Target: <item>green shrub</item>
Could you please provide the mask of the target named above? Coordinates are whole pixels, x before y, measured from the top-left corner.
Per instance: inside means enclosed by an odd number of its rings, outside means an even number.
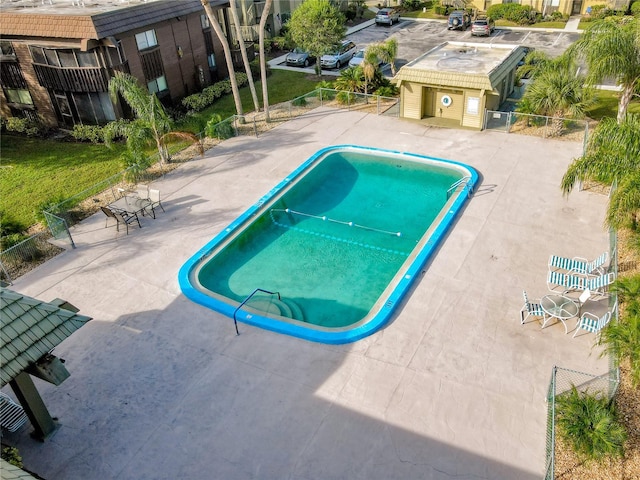
[[[250,67],[251,71],[254,81],[257,80],[261,79],[261,74],[260,61],[259,57],[257,57],[252,61],[250,63]],[[271,70],[270,66],[268,62],[266,62],[266,74],[268,78],[271,74]]]
[[[570,391],[556,397],[556,409],[558,432],[572,447],[578,456],[586,460],[598,460],[612,456],[623,456],[623,445],[626,439],[626,432],[623,426],[618,422],[615,408],[604,396],[582,393],[573,386]]]
[[[339,104],[346,105],[351,104],[355,102],[357,97],[355,93],[351,92],[343,91],[339,91],[335,97]]]
[[[640,17],[640,2],[639,0],[635,0],[630,6],[630,13],[635,17]]]
[[[398,88],[394,85],[387,85],[379,87],[377,90],[375,90],[374,94],[377,95],[384,97],[394,97],[398,95]]]
[[[302,107],[306,106],[308,102],[307,101],[305,97],[298,97],[292,101],[292,106],[301,107]]]
[[[421,10],[423,3],[421,0],[405,0],[402,4],[405,9],[409,11],[412,11]]]
[[[44,136],[47,130],[41,122],[25,118],[9,117],[6,122],[6,130],[10,132],[21,133],[28,136],[37,137]]]
[[[276,50],[289,50],[292,48],[290,42],[287,38],[286,36],[282,35],[280,36],[276,36],[271,39],[272,44],[272,48]]]
[[[205,129],[205,133],[208,137],[213,138],[217,138],[221,140],[227,139],[235,136],[235,132],[233,126],[229,120],[223,120],[219,114],[213,114],[209,120]]]
[[[87,141],[91,142],[95,144],[103,143],[104,140],[103,127],[95,125],[89,125],[75,124],[71,134],[74,139],[78,141]]]
[[[21,457],[17,448],[13,447],[3,447],[2,450],[1,458],[11,464],[19,468],[23,467],[22,457]]]
[[[200,111],[211,105],[214,101],[223,96],[232,93],[232,88],[230,80],[223,80],[205,88],[202,92],[190,95],[186,97],[182,100],[182,105],[190,111]],[[239,72],[235,72],[235,74],[238,86],[240,88],[248,84],[248,79],[246,74]]]

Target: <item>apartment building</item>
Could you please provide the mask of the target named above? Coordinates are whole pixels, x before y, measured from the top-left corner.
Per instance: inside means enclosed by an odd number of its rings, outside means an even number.
[[[126,105],[111,101],[108,91],[109,80],[118,72],[131,73],[166,105],[177,104],[180,99],[228,76],[222,47],[205,14],[200,0],[1,0],[0,5],[0,110],[1,116],[38,117],[51,127],[71,127],[75,124],[103,124],[123,116]],[[211,4],[225,33],[229,32],[228,0],[211,0]]]

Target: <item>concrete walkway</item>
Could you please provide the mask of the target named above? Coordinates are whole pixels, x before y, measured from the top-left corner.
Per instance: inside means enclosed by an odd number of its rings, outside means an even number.
[[[106,226],[101,212],[72,229],[78,248],[64,253],[16,281],[13,290],[48,301],[60,296],[94,319],[59,346],[54,353],[65,359],[71,377],[58,387],[38,381],[38,389],[51,412],[62,424],[53,439],[41,444],[29,438],[29,427],[2,439],[19,448],[26,468],[49,480],[168,479],[271,479],[284,480],[499,479],[538,480],[544,471],[546,427],[546,392],[553,365],[598,374],[607,371],[607,364],[592,347],[593,335],[571,338],[558,323],[542,330],[537,322],[519,324],[523,288],[535,299],[544,294],[548,254],[594,257],[608,248],[608,237],[601,227],[607,198],[584,190],[563,198],[559,180],[573,158],[580,154],[581,143],[502,133],[441,129],[394,118],[320,108],[255,138],[231,138],[152,185],[161,190],[166,211],[126,234]],[[240,336],[235,335],[232,320],[190,302],[179,292],[177,271],[188,258],[318,149],[335,144],[354,144],[426,154],[468,163],[481,173],[481,185],[388,327],[354,344],[335,346],[312,343],[240,324]]]
[[[578,29],[581,18],[580,14],[576,16],[571,16],[567,22],[564,28],[564,31],[573,32],[580,32],[579,27]]]

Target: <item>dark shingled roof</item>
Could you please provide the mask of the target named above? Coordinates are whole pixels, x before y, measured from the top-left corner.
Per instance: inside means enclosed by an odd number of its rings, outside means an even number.
[[[96,2],[95,8],[87,7],[69,8],[65,5],[58,8],[56,4],[47,8],[0,8],[0,21],[3,37],[36,37],[78,39],[100,39],[138,29],[176,17],[204,11],[200,0],[155,0],[144,3],[134,4],[116,4]],[[213,9],[229,6],[228,0],[212,0],[210,3]]]
[[[55,304],[41,301],[15,292],[5,288],[0,288],[0,362],[1,386],[4,386],[29,366],[56,347],[65,339],[91,319],[91,318],[60,307]],[[59,301],[63,306],[65,302]]]

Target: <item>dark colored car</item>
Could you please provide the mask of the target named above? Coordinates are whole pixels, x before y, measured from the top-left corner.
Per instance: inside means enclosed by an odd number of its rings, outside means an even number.
[[[490,36],[494,32],[495,28],[495,22],[493,19],[486,17],[488,18],[479,18],[474,21],[471,27],[471,32],[472,36]]]
[[[448,20],[448,30],[465,30],[470,27],[472,22],[470,14],[464,11],[458,10],[450,13]]]
[[[376,14],[375,21],[376,25],[385,24],[392,26],[394,23],[399,21],[400,15],[398,11],[392,8],[381,8]]]

